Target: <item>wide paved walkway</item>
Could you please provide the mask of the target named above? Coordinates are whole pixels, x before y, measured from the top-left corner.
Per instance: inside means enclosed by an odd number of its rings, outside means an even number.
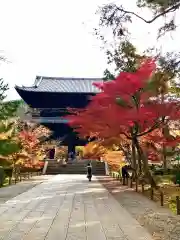
[[[92,182],[88,182],[84,175],[57,175],[49,180],[16,197],[0,206],[0,239],[9,240],[41,240],[45,239],[50,240],[120,240],[152,240],[151,236],[146,231],[108,192],[95,178]]]

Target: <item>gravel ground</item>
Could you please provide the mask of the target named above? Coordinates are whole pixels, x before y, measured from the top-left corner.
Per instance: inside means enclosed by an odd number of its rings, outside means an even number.
[[[180,216],[174,215],[170,210],[160,206],[146,197],[139,193],[137,193],[132,189],[128,188],[127,186],[123,186],[117,181],[111,178],[112,177],[97,177],[99,181],[103,184],[116,199],[134,218],[138,220],[138,222],[148,230],[153,237],[154,240],[180,240]]]
[[[51,176],[46,176],[42,175],[40,176],[35,176],[31,178],[28,180],[20,182],[15,185],[11,185],[6,187],[0,188],[0,204],[2,204],[11,199],[22,193],[27,191],[32,188],[41,183],[44,181],[48,180],[50,177]]]

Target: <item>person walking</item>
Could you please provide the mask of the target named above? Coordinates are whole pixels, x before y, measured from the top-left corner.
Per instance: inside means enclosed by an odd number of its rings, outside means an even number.
[[[128,181],[128,176],[129,178],[128,170],[127,172],[128,166],[126,165],[122,167],[122,173],[123,185],[125,185]]]
[[[89,180],[90,181],[91,181],[92,175],[92,167],[91,163],[88,163],[87,166],[87,177]]]

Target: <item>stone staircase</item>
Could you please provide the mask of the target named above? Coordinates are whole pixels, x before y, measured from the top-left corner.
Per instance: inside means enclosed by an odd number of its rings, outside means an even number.
[[[67,163],[66,165],[62,165],[62,163],[55,160],[48,160],[48,163],[47,168],[45,174],[49,175],[60,174],[86,174],[87,170],[86,168],[87,164],[90,161],[82,160],[77,162]],[[92,171],[93,175],[105,175],[105,164],[106,163],[93,160],[92,163]]]

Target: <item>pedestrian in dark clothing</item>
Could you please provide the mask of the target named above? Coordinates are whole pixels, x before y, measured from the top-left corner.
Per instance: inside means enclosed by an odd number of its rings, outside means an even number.
[[[128,168],[128,166],[126,165],[122,167],[122,175],[123,181],[123,185],[125,185],[125,184],[128,180],[129,175],[127,170]]]
[[[88,163],[87,168],[87,177],[90,181],[92,177],[92,167],[90,163]]]

